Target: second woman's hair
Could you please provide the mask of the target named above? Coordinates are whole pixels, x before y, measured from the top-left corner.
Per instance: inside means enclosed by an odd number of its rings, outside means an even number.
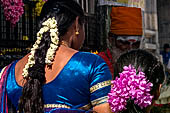
[[[35,62],[35,64],[31,67],[28,69],[28,73],[29,73],[27,78],[28,78],[26,83],[25,83],[23,87],[22,94],[19,101],[19,112],[22,113],[43,113],[44,111],[44,103],[43,98],[42,85],[46,82],[45,73],[45,61],[47,50],[49,49],[51,41],[50,34],[51,33],[47,32],[45,33],[44,33],[38,48],[35,52],[34,56]],[[68,30],[68,28],[72,25],[76,18],[77,17],[79,17],[79,24],[82,25],[84,21],[84,13],[81,7],[78,3],[73,0],[48,0],[44,5],[41,13],[39,25],[39,30],[42,26],[42,23],[48,19],[49,18],[55,17],[57,23],[59,34],[59,38],[61,38],[61,36],[65,35]]]
[[[165,78],[164,68],[162,64],[154,55],[150,53],[145,50],[141,50],[140,49],[136,50],[132,50],[121,55],[115,64],[114,73],[114,77],[118,77],[121,72],[123,71],[123,67],[126,66],[132,65],[133,66],[137,69],[136,70],[140,69],[143,73],[144,72],[147,79],[148,80],[153,84],[153,86],[150,92],[152,96],[153,95],[154,95],[160,86],[160,84],[162,84]],[[145,113],[145,109],[141,109],[139,106],[135,105],[133,100],[129,100],[127,103],[127,104],[126,108],[128,109],[120,113]],[[156,99],[156,97],[153,98]]]

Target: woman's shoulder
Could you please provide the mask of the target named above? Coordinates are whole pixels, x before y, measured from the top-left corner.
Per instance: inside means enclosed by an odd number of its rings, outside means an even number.
[[[15,67],[15,66],[18,61],[19,60],[16,60],[14,61],[0,69],[0,79],[1,77],[4,72],[8,75],[8,73],[9,73],[16,68]]]
[[[15,75],[16,81],[24,80],[23,79],[22,73],[26,63],[27,63],[28,59],[28,55],[30,54],[28,54],[16,62],[16,65],[14,67],[15,71]],[[21,85],[20,82],[19,85]]]
[[[100,55],[99,57],[99,55],[88,52],[78,52],[79,55],[78,55],[80,59],[79,61],[83,63],[84,64],[91,66],[94,68],[99,67],[97,66],[104,67],[102,66],[106,67],[108,65],[106,63]]]
[[[82,60],[87,60],[93,62],[99,61],[104,62],[104,61],[99,55],[88,52],[79,52],[79,54],[81,57],[82,58],[84,59]]]
[[[80,54],[87,57],[87,56],[91,58],[100,58],[100,56],[99,55],[88,52],[79,52],[79,54]]]

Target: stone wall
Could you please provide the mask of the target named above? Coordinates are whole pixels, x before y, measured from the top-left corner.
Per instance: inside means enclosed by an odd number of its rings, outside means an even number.
[[[170,45],[170,9],[169,11],[170,7],[170,0],[158,0],[157,4],[158,10],[158,22],[159,38],[160,46],[161,50],[164,44],[165,43],[169,43]]]

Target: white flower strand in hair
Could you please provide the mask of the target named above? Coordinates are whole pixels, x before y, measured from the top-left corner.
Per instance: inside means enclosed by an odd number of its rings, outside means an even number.
[[[50,47],[48,50],[46,55],[45,62],[47,65],[52,65],[52,62],[54,58],[56,50],[57,50],[59,42],[58,32],[57,25],[57,20],[56,22],[55,18],[52,18],[50,22],[44,23],[43,22],[44,26],[46,23],[46,26],[50,27],[50,35],[52,44],[51,42]]]
[[[51,42],[50,47],[47,51],[46,57],[45,59],[45,63],[48,65],[52,65],[52,62],[54,58],[56,49],[58,48],[59,40],[58,33],[57,22],[54,17],[53,18],[49,18],[49,19],[42,23],[43,26],[37,34],[37,40],[33,46],[33,48],[31,48],[31,52],[29,53],[31,53],[28,57],[28,62],[25,66],[23,70],[22,76],[25,78],[28,76],[28,68],[33,66],[35,63],[35,57],[34,59],[35,50],[40,46],[38,46],[40,43],[44,32],[48,32],[46,31],[50,30],[50,35],[52,44]]]

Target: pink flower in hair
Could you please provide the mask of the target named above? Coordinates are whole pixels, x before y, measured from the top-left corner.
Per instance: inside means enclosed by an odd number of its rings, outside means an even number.
[[[113,87],[111,89],[110,93],[108,94],[109,100],[108,98],[108,103],[109,103],[113,112],[117,113],[120,111],[126,110],[127,108],[126,109],[127,100],[130,99],[135,101],[133,102],[142,108],[146,107],[151,104],[153,96],[151,96],[150,91],[153,84],[146,79],[145,75],[146,74],[141,71],[139,69],[137,73],[136,70],[133,66],[129,65],[130,66],[124,66],[123,71],[122,73],[119,73],[120,77],[118,78],[117,76],[115,80],[112,80]]]

